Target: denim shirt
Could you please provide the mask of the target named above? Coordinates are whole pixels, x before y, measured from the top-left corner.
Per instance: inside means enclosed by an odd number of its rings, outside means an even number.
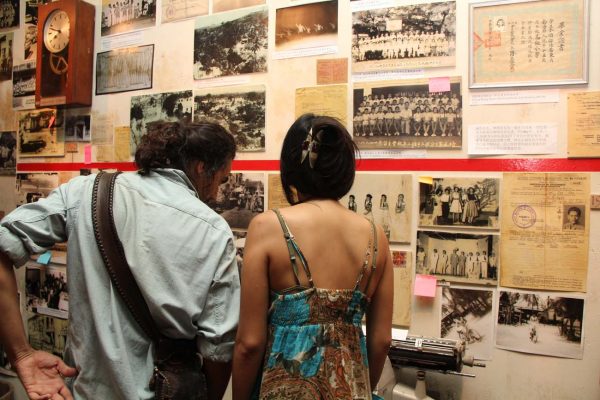
[[[239,278],[232,233],[226,222],[199,199],[190,181],[181,170],[155,169],[147,176],[131,173],[120,174],[115,182],[114,213],[118,235],[123,244],[127,260],[155,321],[163,334],[173,338],[197,338],[199,351],[205,358],[223,362],[231,360],[239,313]],[[25,263],[31,254],[43,252],[55,243],[68,241],[67,270],[70,320],[64,361],[78,369],[79,375],[70,383],[76,399],[150,399],[154,397],[148,386],[153,368],[153,351],[151,343],[130,314],[110,280],[97,247],[92,227],[91,196],[95,175],[75,178],[55,190],[45,199],[19,207],[0,222],[0,247],[19,266]]]

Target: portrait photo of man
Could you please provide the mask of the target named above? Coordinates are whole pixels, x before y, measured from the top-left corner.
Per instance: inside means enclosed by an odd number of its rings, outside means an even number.
[[[583,223],[582,212],[582,208],[579,206],[568,206],[567,210],[565,214],[565,221],[563,225],[563,230],[584,230],[585,228]]]

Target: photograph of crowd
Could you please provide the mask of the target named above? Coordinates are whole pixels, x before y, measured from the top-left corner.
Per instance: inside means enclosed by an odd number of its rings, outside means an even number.
[[[65,119],[65,141],[79,141],[86,142],[91,140],[91,133],[90,129],[91,121],[91,115],[72,114],[67,111]]]
[[[249,224],[252,218],[258,214],[264,212],[265,176],[263,173],[231,173],[227,181],[219,186],[216,202],[213,207],[228,223],[233,230],[247,230]]]
[[[20,108],[28,106],[35,107],[35,91],[36,69],[36,62],[35,61],[17,65],[15,65],[13,69],[12,79],[13,87],[13,108]]]
[[[261,5],[266,3],[266,0],[213,0],[212,12],[215,13],[227,11],[242,8],[253,6]]]
[[[238,150],[242,152],[265,151],[265,86],[260,86],[251,86],[230,88],[215,88],[194,91],[194,120],[199,121],[209,119],[224,123],[236,139]]]
[[[16,169],[16,144],[17,146],[16,132],[12,131],[5,131],[0,133],[0,175],[15,175]]]
[[[465,343],[467,353],[477,359],[484,360],[491,360],[494,343],[494,316],[492,311],[493,307],[493,291],[484,289],[473,289],[450,287],[442,287],[441,319],[441,338],[460,340]]]
[[[584,299],[559,295],[551,295],[547,293],[540,293],[516,291],[500,291],[496,330],[496,347],[521,352],[559,357],[581,359],[583,355],[583,327]]]
[[[386,149],[431,148],[436,149],[449,148],[460,149],[462,145],[462,101],[460,77],[450,78],[450,92],[430,92],[429,80],[369,82],[355,84],[353,92],[353,133],[355,141],[360,149]]]
[[[69,299],[67,287],[66,266],[51,266],[45,267],[32,263],[26,269],[26,289],[27,299],[26,308],[28,311],[55,316],[62,318],[68,318],[68,305]]]
[[[101,36],[105,36],[147,28],[154,26],[156,21],[156,0],[102,0],[101,29]]]
[[[28,318],[27,325],[28,339],[30,344],[34,349],[48,352],[60,357],[64,356],[65,347],[68,327],[68,320],[45,315],[33,314]]]
[[[407,243],[411,241],[410,233],[412,206],[411,202],[412,196],[412,177],[407,174],[377,174],[357,173],[353,185],[348,194],[340,199],[341,204],[353,211],[382,226],[386,235],[391,242]]]
[[[0,5],[0,29],[15,28],[19,26],[19,20],[20,16],[19,12],[19,8],[20,0],[1,0]]]
[[[338,0],[326,1],[276,9],[275,46],[277,51],[286,51],[318,47],[333,46],[337,44],[338,22]]]
[[[13,57],[13,32],[8,33],[0,34],[0,81],[4,81],[12,79]]]
[[[59,186],[59,173],[16,173],[16,198],[17,202],[16,207],[21,205],[38,201],[41,198],[47,197],[50,192]]]
[[[419,209],[420,213],[419,226],[447,226],[498,229],[499,210],[500,206],[499,178],[487,178],[451,177],[441,178],[419,177]]]
[[[179,121],[190,122],[192,119],[193,101],[192,90],[185,91],[160,93],[136,96],[131,97],[130,119],[131,139],[131,154],[133,155],[141,138],[146,132],[146,125],[151,122],[162,120],[163,121]]]
[[[19,130],[18,135],[18,152],[20,157],[39,157],[64,156],[64,112],[60,109],[37,109],[19,113],[17,118]]]
[[[455,1],[447,2],[430,3],[361,11],[354,12],[352,24],[352,71],[356,73],[409,68],[424,68],[448,66],[455,66],[456,26],[456,6]]]
[[[153,78],[153,65],[154,45],[143,46],[124,48],[98,53],[96,61],[96,95],[99,95],[152,88]]]
[[[417,235],[416,274],[436,275],[440,279],[452,282],[497,285],[499,261],[499,236],[488,234],[484,235],[418,230]]]
[[[267,72],[268,28],[268,11],[266,5],[261,7],[230,12],[229,13],[197,18],[194,33],[194,80],[253,73]]]

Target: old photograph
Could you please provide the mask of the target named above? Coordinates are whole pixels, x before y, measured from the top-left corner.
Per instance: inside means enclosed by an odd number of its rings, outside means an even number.
[[[14,65],[12,77],[13,89],[13,108],[18,109],[31,109],[35,108],[35,92],[36,70],[36,61],[28,62],[18,65]]]
[[[442,287],[441,317],[441,338],[460,340],[466,344],[466,353],[479,360],[491,360],[494,342],[493,290],[450,287]]]
[[[226,220],[232,229],[237,230],[247,230],[249,224],[252,218],[258,214],[264,212],[265,177],[264,173],[231,173],[227,181],[219,186],[217,197],[213,208]]]
[[[16,169],[16,150],[17,145],[16,132],[14,131],[5,131],[0,133],[0,175],[15,175]]]
[[[25,266],[25,280],[26,302],[26,310],[32,312],[37,312],[37,308],[41,303],[42,273],[42,267],[38,264],[30,260]]]
[[[283,8],[276,9],[275,38],[275,43],[276,51],[285,51],[328,46],[333,46],[337,44],[338,24],[338,0],[331,0]]]
[[[156,0],[102,0],[101,21],[101,36],[106,36],[116,34],[123,33],[155,26],[156,20]]]
[[[13,32],[9,32],[7,33],[0,33],[0,81],[10,80],[12,76],[13,62]]]
[[[18,152],[20,157],[41,157],[64,156],[64,114],[63,110],[57,109],[35,109],[37,110],[25,111],[18,114]]]
[[[247,234],[247,231],[239,230],[233,230],[234,239],[234,243],[236,250],[236,258],[240,273],[243,266],[243,261],[245,242]]]
[[[267,0],[213,0],[213,5],[212,12],[215,13],[233,10],[236,9],[265,4]]]
[[[416,274],[436,275],[439,280],[461,283],[470,283],[491,285],[495,286],[497,281],[499,262],[499,236],[488,234],[473,234],[430,231],[417,231]]]
[[[16,176],[16,198],[17,202],[16,207],[21,205],[38,201],[40,198],[44,198],[48,196],[50,192],[59,186],[59,173],[18,173]]]
[[[34,314],[30,314],[27,323],[27,330],[29,342],[34,349],[48,352],[60,357],[64,356],[68,326],[68,320],[44,315]]]
[[[201,79],[267,72],[268,28],[268,11],[266,5],[256,8],[239,10],[223,14],[212,15],[208,17],[199,17],[196,21],[194,35],[194,79]]]
[[[74,141],[89,142],[91,139],[91,133],[90,129],[91,123],[91,117],[89,114],[87,115],[78,114],[71,111],[67,111],[65,119],[65,141]]]
[[[585,216],[586,204],[564,204],[563,207],[563,230],[572,230],[579,231],[583,234],[585,230]]]
[[[68,318],[69,303],[69,299],[67,287],[67,283],[66,266],[59,266],[51,265],[44,268],[42,276],[42,282],[40,288],[40,302],[37,307],[37,313],[42,314],[63,318]]]
[[[146,125],[151,122],[158,121],[179,121],[190,122],[192,117],[193,102],[192,91],[189,90],[185,91],[160,93],[136,96],[131,97],[130,119],[131,137],[131,154],[134,154],[141,138],[146,132]]]
[[[353,12],[352,29],[352,69],[354,73],[392,70],[410,68],[425,68],[449,66],[455,65],[456,28],[456,5],[454,1],[400,6],[388,8]]]
[[[353,90],[353,133],[355,141],[360,149],[412,149],[416,148],[439,149],[460,149],[462,145],[462,101],[460,77],[450,78],[449,91],[431,91],[429,79],[356,83]]]
[[[10,29],[19,27],[20,11],[20,0],[2,0],[0,4],[0,29]]]
[[[436,178],[421,176],[419,180],[419,226],[447,226],[477,228],[498,229],[499,211],[500,205],[499,178],[486,178],[452,177]]]
[[[215,88],[194,91],[194,121],[215,120],[225,125],[234,136],[240,152],[265,151],[265,86],[250,86]]]
[[[357,173],[353,185],[348,194],[340,199],[341,204],[353,211],[382,226],[386,235],[391,242],[410,243],[411,239],[410,235],[412,208],[412,176],[407,174],[383,174]]]
[[[38,7],[49,2],[51,0],[25,0],[25,16],[24,20],[25,24],[24,56],[25,60],[35,59],[37,56],[37,35],[38,13]]]
[[[549,293],[516,291],[500,291],[496,330],[496,346],[508,350],[558,357],[581,359],[583,355],[583,327],[584,299]]]
[[[143,46],[124,48],[98,53],[96,61],[96,95],[99,95],[122,92],[139,90],[152,88],[153,78],[153,67],[154,45]]]

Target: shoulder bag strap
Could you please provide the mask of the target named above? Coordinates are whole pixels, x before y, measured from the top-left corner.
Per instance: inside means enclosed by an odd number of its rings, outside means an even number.
[[[154,343],[158,344],[161,335],[153,320],[148,307],[144,299],[126,260],[122,244],[118,237],[113,217],[113,202],[114,186],[117,175],[121,172],[111,173],[100,172],[97,176],[94,183],[92,201],[92,213],[94,232],[98,247],[103,259],[111,280],[136,321]]]

